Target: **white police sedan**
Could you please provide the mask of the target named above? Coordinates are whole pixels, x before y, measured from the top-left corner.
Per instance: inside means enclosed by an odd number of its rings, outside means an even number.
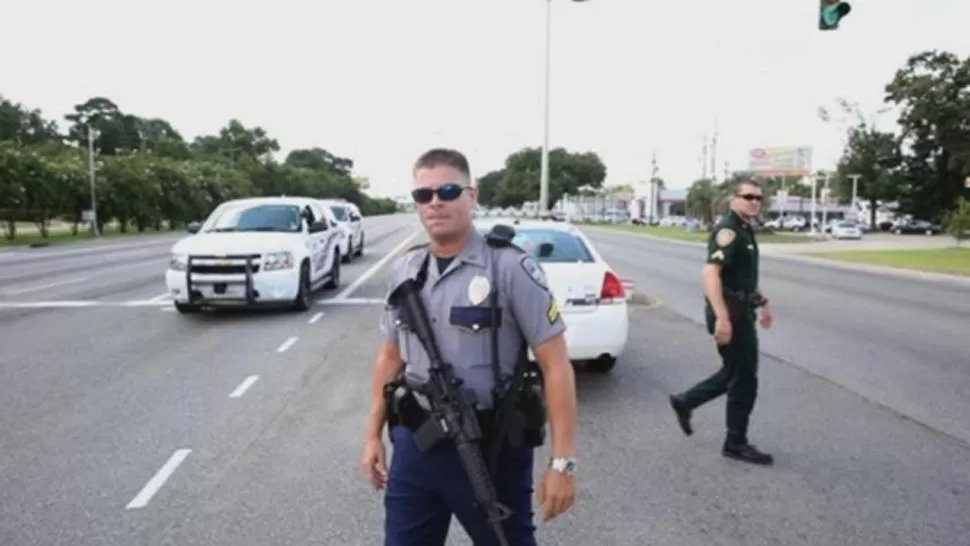
[[[315,199],[298,197],[266,197],[228,201],[218,206],[202,224],[189,224],[190,235],[173,244],[169,266],[165,275],[166,289],[177,311],[183,314],[195,312],[203,307],[252,306],[266,304],[283,304],[304,312],[311,307],[311,293],[321,287],[336,288],[340,281],[340,231],[330,211]]]
[[[475,220],[476,229],[485,234],[496,223],[507,224],[514,228],[516,233],[513,243],[531,253],[541,265],[567,327],[566,337],[569,360],[586,363],[589,369],[603,373],[611,371],[626,346],[629,328],[629,318],[626,294],[621,279],[598,253],[589,239],[575,226],[566,222],[516,219],[489,219]]]

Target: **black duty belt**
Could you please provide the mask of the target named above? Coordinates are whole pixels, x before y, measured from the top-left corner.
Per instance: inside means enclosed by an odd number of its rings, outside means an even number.
[[[725,298],[731,301],[752,307],[761,307],[764,303],[764,299],[758,292],[752,292],[729,290],[724,290],[724,294]]]

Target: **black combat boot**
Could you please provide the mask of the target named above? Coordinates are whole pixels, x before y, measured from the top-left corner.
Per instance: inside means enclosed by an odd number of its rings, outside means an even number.
[[[670,404],[676,415],[680,427],[684,434],[688,436],[692,435],[693,432],[690,420],[692,411],[682,399],[676,395],[669,396]]]
[[[755,446],[748,443],[746,439],[742,438],[733,438],[729,435],[724,444],[722,451],[722,455],[726,457],[748,463],[768,466],[773,465],[773,459],[772,455],[760,451]]]

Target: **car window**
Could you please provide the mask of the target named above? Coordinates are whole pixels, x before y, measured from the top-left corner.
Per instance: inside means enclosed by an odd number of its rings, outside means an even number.
[[[347,207],[335,205],[333,205],[330,207],[333,212],[336,220],[343,222],[348,221],[349,215]]]
[[[237,232],[256,231],[279,232],[301,232],[303,219],[300,214],[300,208],[294,205],[270,204],[240,204],[228,206],[214,212],[203,232]]]
[[[856,224],[849,222],[842,222],[837,225],[841,228],[854,228]]]
[[[594,259],[586,244],[577,236],[561,230],[534,228],[516,228],[516,235],[512,242],[534,256],[539,262],[558,263],[568,263],[572,262],[591,263]],[[541,243],[551,243],[553,246],[551,255],[546,256],[540,256],[540,247]]]

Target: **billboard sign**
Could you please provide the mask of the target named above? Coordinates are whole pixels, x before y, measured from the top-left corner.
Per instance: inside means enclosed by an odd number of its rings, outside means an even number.
[[[811,173],[812,148],[807,146],[797,147],[754,148],[749,151],[749,170],[753,171],[758,177],[805,176]]]

